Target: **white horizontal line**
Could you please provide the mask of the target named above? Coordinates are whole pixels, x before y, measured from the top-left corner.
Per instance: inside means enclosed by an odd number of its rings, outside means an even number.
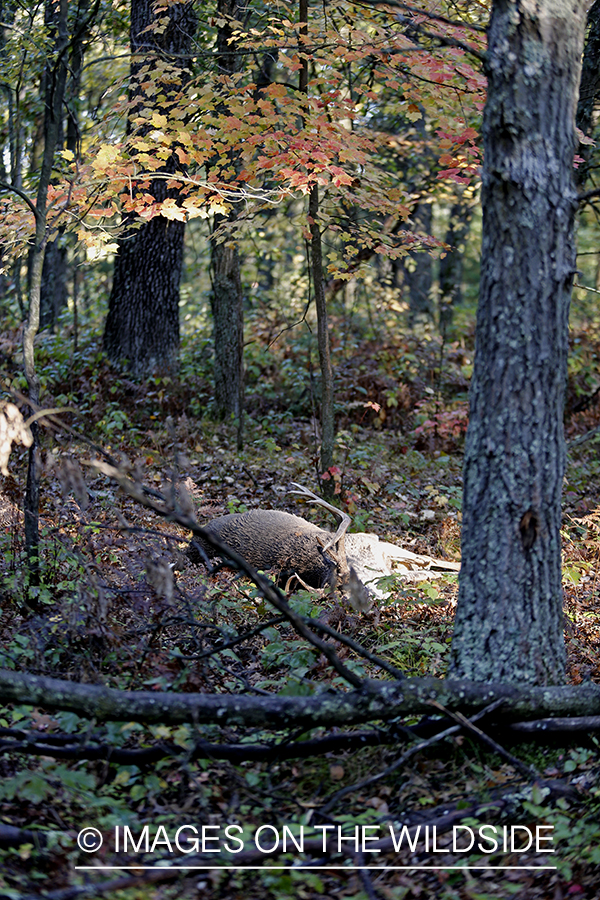
[[[433,866],[429,865],[397,866],[356,866],[352,865],[330,866],[314,866],[308,863],[296,866],[271,866],[267,865],[253,866],[186,866],[160,865],[146,866],[142,865],[124,866],[75,866],[76,870],[100,871],[119,870],[146,871],[154,870],[163,871],[186,871],[209,870],[243,871],[250,870],[257,871],[274,870],[293,871],[298,872],[304,870],[340,871],[357,870],[389,871],[396,870],[429,870],[433,871],[468,870],[530,870],[534,871],[543,870],[556,870],[558,866]]]

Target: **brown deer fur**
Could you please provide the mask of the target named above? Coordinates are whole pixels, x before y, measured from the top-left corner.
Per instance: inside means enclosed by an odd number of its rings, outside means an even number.
[[[205,527],[209,534],[239,554],[254,568],[273,571],[280,581],[285,581],[294,575],[311,587],[322,588],[339,580],[343,588],[359,585],[366,585],[372,597],[383,598],[387,594],[372,583],[378,579],[396,572],[410,580],[426,577],[422,570],[442,569],[448,571],[457,571],[460,564],[416,554],[379,539],[377,535],[365,533],[345,533],[351,518],[304,488],[294,484],[296,493],[330,510],[341,519],[336,535],[304,519],[282,511],[257,509],[245,513],[228,515],[212,520]],[[203,560],[201,549],[209,559],[222,554],[205,541],[198,539],[190,544],[188,556],[196,564]]]
[[[255,569],[272,570],[283,580],[296,574],[312,587],[323,587],[332,581],[336,572],[336,560],[323,551],[323,547],[332,537],[331,533],[304,519],[282,511],[257,509],[243,513],[227,515],[213,520],[204,527],[210,534],[239,554]],[[201,555],[194,543],[200,544],[208,557],[212,558],[220,554],[207,542],[196,539],[190,546],[188,554],[192,562],[201,563]]]

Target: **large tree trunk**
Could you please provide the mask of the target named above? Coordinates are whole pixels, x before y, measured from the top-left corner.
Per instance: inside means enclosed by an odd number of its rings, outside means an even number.
[[[40,328],[54,331],[60,312],[67,306],[68,298],[68,292],[67,249],[62,231],[47,247],[43,263],[40,303]]]
[[[128,369],[136,376],[174,369],[177,364],[179,345],[179,288],[183,257],[184,223],[159,216],[137,228],[129,228],[120,239],[104,336],[104,347],[112,362],[127,360]],[[195,27],[195,18],[191,2],[169,4],[169,26],[163,31],[146,31],[156,18],[151,0],[132,0],[130,33],[132,58],[130,98],[137,97],[141,89],[136,86],[141,69],[159,59],[169,61],[169,78],[165,80],[164,91],[168,98],[181,88],[188,76],[186,64]],[[165,180],[157,179],[152,182],[152,194],[159,202],[169,196]],[[170,174],[177,169],[177,161],[172,156],[161,172]]]
[[[575,261],[573,226],[577,204],[573,180],[574,122],[585,19],[580,0],[495,0],[489,33],[488,94],[484,118],[484,150],[482,264],[470,420],[465,451],[462,563],[451,673],[480,681],[496,680],[543,684],[560,682],[564,678],[565,656],[562,629],[561,548],[561,491],[564,468],[563,407],[567,357],[568,312]]]
[[[177,365],[179,346],[179,288],[183,256],[184,226],[182,222],[170,222],[159,215],[137,230],[128,232],[120,239],[104,336],[104,347],[110,359],[117,363],[126,361],[127,368],[137,378],[158,371],[173,371]]]

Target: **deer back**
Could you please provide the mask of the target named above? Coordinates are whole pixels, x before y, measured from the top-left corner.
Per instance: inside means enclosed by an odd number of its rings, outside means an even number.
[[[322,587],[331,581],[335,574],[336,566],[332,558],[323,552],[322,545],[332,537],[329,532],[300,517],[282,511],[256,509],[244,513],[227,515],[210,521],[205,527],[207,532],[238,553],[254,568],[274,570],[283,580],[295,574],[312,587]],[[196,538],[196,543],[200,543],[209,558],[222,555],[206,542]],[[189,555],[193,562],[201,562],[200,555],[191,542]]]

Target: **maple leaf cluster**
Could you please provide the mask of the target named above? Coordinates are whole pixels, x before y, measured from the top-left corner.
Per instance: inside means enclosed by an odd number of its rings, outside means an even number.
[[[474,6],[464,24],[430,14],[427,5],[410,16],[346,4],[343,13],[321,14],[306,26],[273,14],[258,28],[214,20],[216,28],[227,24],[242,65],[232,74],[194,75],[166,59],[137,60],[125,82],[112,86],[118,96],[78,155],[63,150],[58,156],[49,201],[48,234],[51,240],[60,228],[76,231],[77,237],[91,252],[114,250],[120,228],[158,216],[181,221],[236,211],[223,229],[240,229],[261,210],[281,203],[285,198],[306,196],[316,184],[320,190],[320,227],[331,231],[342,248],[330,262],[329,272],[341,277],[363,247],[394,257],[419,247],[434,248],[436,241],[399,225],[409,219],[418,196],[419,169],[434,170],[437,180],[470,183],[478,178],[480,159],[477,130],[485,95],[485,79],[473,61],[482,49],[484,35],[469,28],[481,10]],[[0,238],[11,256],[22,255],[34,232],[33,218],[24,201],[4,202]],[[251,61],[264,52],[276,59],[271,83],[258,85]],[[170,6],[168,1],[158,10],[154,31],[164,29]],[[297,88],[298,72],[307,64],[310,74],[306,92]],[[345,214],[353,207],[360,215]]]

